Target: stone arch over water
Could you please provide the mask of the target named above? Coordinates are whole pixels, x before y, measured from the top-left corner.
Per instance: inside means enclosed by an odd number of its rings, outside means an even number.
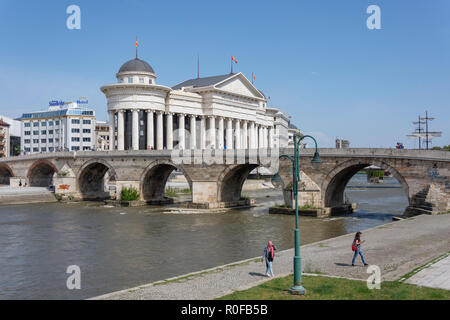
[[[31,166],[29,170],[27,175],[30,187],[50,187],[53,183],[53,178],[54,174],[58,172],[58,170],[55,165],[51,162],[47,160],[38,160]]]
[[[11,168],[6,164],[0,164],[0,185],[10,185],[10,178],[15,176]]]
[[[257,164],[241,164],[228,167],[222,172],[218,179],[218,198],[219,202],[228,202],[239,201],[241,197],[242,188],[244,183],[251,171],[260,166]]]
[[[113,167],[107,162],[103,160],[93,160],[86,163],[80,168],[78,176],[78,182],[79,190],[83,199],[88,200],[100,199],[104,199],[109,198],[110,194],[105,189],[106,180],[112,181],[116,181],[116,173]]]
[[[170,175],[173,171],[178,170],[182,172],[187,181],[189,185],[190,190],[192,191],[192,180],[182,167],[176,165],[170,161],[164,160],[158,160],[153,162],[146,168],[144,170],[141,176],[141,198],[146,201],[153,200],[160,200],[164,199],[165,191],[165,187],[167,182]]]
[[[345,203],[344,195],[345,188],[352,177],[361,170],[372,165],[376,166],[392,174],[393,177],[400,183],[408,198],[409,198],[409,187],[403,176],[393,167],[382,161],[374,159],[355,160],[349,160],[342,163],[335,167],[332,171],[328,173],[325,179],[323,180],[321,190],[326,190],[323,193],[323,198],[325,207],[334,207],[342,205]]]

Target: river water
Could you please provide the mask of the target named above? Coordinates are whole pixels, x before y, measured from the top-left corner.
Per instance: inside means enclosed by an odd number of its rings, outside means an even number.
[[[95,203],[13,205],[0,207],[0,299],[81,299],[132,287],[183,274],[262,255],[263,248],[268,240],[272,240],[280,250],[293,248],[293,236],[294,216],[268,215],[268,207],[276,203],[283,203],[280,191],[272,189],[246,192],[247,196],[253,197],[260,206],[243,210],[234,210],[222,213],[177,213],[162,207],[114,208]],[[354,214],[324,219],[300,217],[301,243],[306,244],[391,222],[393,215],[401,215],[407,204],[407,197],[395,180],[387,179],[384,184],[389,188],[374,188],[368,187],[364,176],[356,175],[350,182],[346,192],[350,201],[359,203],[359,210]],[[69,275],[65,271],[69,265],[78,265],[81,270],[81,290],[68,290],[66,284]]]

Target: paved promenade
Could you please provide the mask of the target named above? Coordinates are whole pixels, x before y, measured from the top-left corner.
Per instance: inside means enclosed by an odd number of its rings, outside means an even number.
[[[450,256],[449,256],[441,260],[422,270],[410,278],[405,282],[413,284],[420,286],[450,290]]]
[[[381,270],[382,281],[390,281],[398,279],[407,273],[448,252],[450,247],[450,214],[434,216],[423,215],[377,227],[363,232],[362,239],[367,241],[361,246],[368,263],[378,265]],[[269,279],[264,277],[265,265],[257,259],[250,259],[230,265],[215,268],[171,279],[120,291],[93,298],[96,299],[214,299],[231,293],[237,290],[243,290],[265,282]],[[303,269],[303,273],[322,273],[327,275],[365,280],[368,276],[358,256],[355,268],[351,266],[352,253],[351,246],[354,234],[349,234],[343,236],[302,246],[301,250]],[[293,255],[293,249],[277,252],[274,268],[275,275],[279,277],[292,273]],[[443,277],[448,280],[449,275],[442,274],[439,270],[439,277]],[[448,269],[448,264],[441,267]]]

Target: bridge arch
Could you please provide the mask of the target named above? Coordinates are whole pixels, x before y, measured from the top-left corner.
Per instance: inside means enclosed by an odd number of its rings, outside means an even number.
[[[15,176],[11,168],[6,164],[0,164],[0,185],[9,185],[10,183],[10,178]]]
[[[54,164],[50,161],[45,159],[41,159],[33,163],[33,164],[28,171],[27,175],[29,183],[29,186],[34,187],[48,187],[53,185],[53,177],[55,173],[58,173],[58,170]]]
[[[77,178],[79,190],[83,199],[87,200],[100,199],[104,199],[110,197],[109,192],[105,191],[105,178],[107,178],[111,181],[115,181],[117,176],[114,168],[108,162],[101,159],[94,159],[84,163],[82,167],[79,169],[78,178]]]
[[[238,165],[230,166],[223,170],[218,179],[218,188],[217,193],[219,202],[226,202],[239,201],[241,198],[242,187],[250,172],[260,166],[257,164],[242,164]]]
[[[160,200],[164,198],[165,192],[165,187],[168,179],[170,175],[173,171],[178,170],[182,172],[188,183],[191,190],[192,190],[192,181],[190,177],[186,172],[182,166],[177,166],[172,162],[168,160],[158,160],[153,162],[144,169],[140,179],[141,191],[141,198],[147,201],[152,200]]]
[[[383,161],[376,159],[351,159],[340,164],[327,174],[321,185],[321,190],[324,190],[323,197],[325,207],[333,207],[342,205],[345,202],[344,197],[344,192],[347,185],[351,178],[359,171],[369,166],[373,165],[391,173],[402,186],[407,196],[409,197],[409,187],[405,179],[394,167]]]

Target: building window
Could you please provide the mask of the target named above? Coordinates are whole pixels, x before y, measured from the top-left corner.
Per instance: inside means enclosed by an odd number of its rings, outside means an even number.
[[[153,79],[149,79],[149,84],[152,84],[153,83],[152,80]]]
[[[72,149],[71,147],[72,151],[76,151],[80,150],[80,147],[78,146],[72,146]]]
[[[83,149],[84,151],[88,151],[91,150],[91,147],[87,146],[84,146]]]
[[[49,143],[53,143],[53,139],[51,137],[49,140],[48,138]]]
[[[48,122],[49,126],[53,126],[53,121],[50,121]]]
[[[128,77],[128,83],[133,83],[133,78],[132,77]]]
[[[33,139],[33,143],[36,144],[40,143],[39,142],[39,139]]]
[[[80,129],[74,128],[72,128],[72,133],[80,133]]]
[[[33,125],[33,127],[38,127],[39,126],[39,122],[34,122]]]
[[[42,135],[46,135],[47,134],[46,130],[42,130],[41,133]]]
[[[139,78],[139,82],[143,84],[144,82],[144,78]]]
[[[49,134],[52,135],[53,134],[53,130],[49,130]]]
[[[24,127],[31,127],[31,123],[27,122],[25,124],[24,122]]]
[[[46,152],[46,147],[42,147],[41,150],[41,152]]]
[[[57,143],[59,143],[59,138],[56,138],[55,141]]]
[[[83,129],[83,133],[91,133],[91,129]]]
[[[31,135],[31,131],[25,131],[24,134],[27,135]]]
[[[91,120],[83,120],[83,124],[87,124],[90,125],[91,124]]]
[[[54,150],[54,148],[53,147],[49,147],[49,152],[53,152]]]
[[[78,119],[72,119],[71,123],[74,124],[80,124],[80,120]]]
[[[25,150],[26,152],[30,152],[31,149],[28,147],[26,147]]]
[[[59,125],[60,121],[58,120],[56,120],[55,123],[55,125]]]
[[[46,143],[47,142],[46,139],[41,139],[41,143]]]
[[[59,129],[55,129],[55,133],[58,134],[59,134]]]
[[[33,152],[39,152],[39,148],[35,148],[37,147],[33,148]]]
[[[83,138],[83,142],[90,142],[91,140],[91,138]]]
[[[45,122],[41,122],[41,126],[47,126],[47,123]]]
[[[39,131],[33,131],[33,135],[39,135]]]
[[[124,81],[124,79],[122,77],[120,80],[119,78],[119,83],[123,83]]]
[[[31,140],[29,139],[25,139],[24,142],[26,144],[30,144]]]
[[[71,141],[74,142],[79,142],[80,140],[80,138],[78,137],[72,137]]]

